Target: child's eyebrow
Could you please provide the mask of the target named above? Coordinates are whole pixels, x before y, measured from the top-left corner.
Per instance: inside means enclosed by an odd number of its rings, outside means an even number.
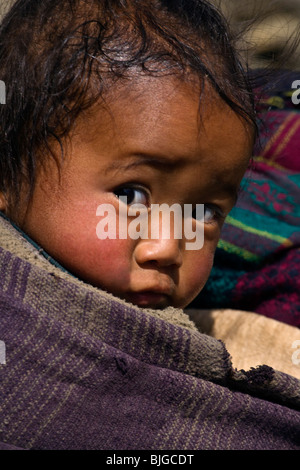
[[[130,157],[135,159],[127,162],[119,160],[111,162],[107,166],[104,171],[105,173],[127,171],[142,166],[148,166],[156,168],[161,168],[165,171],[177,170],[177,169],[186,165],[188,161],[186,157],[170,158],[161,156],[153,155],[136,154],[136,155]],[[238,199],[241,188],[233,183],[222,181],[220,186],[220,179],[216,176],[214,183],[221,193],[224,194],[232,200],[233,205],[235,205]]]
[[[127,171],[135,168],[141,166],[148,166],[156,168],[161,168],[168,171],[173,169],[182,166],[187,163],[185,158],[182,157],[174,159],[174,158],[171,159],[166,157],[138,154],[134,156],[134,160],[129,162],[119,161],[114,161],[109,164],[105,169],[105,174],[114,171]]]

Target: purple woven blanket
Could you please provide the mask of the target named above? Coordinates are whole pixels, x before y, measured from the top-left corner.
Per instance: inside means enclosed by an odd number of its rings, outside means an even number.
[[[5,346],[5,358],[0,365],[0,440],[2,448],[45,449],[165,450],[230,449],[300,449],[300,381],[264,365],[246,372],[233,370],[228,353],[221,342],[198,332],[181,311],[170,309],[163,311],[147,311],[139,309],[78,281],[47,262],[3,220],[1,224],[0,248],[0,340]]]

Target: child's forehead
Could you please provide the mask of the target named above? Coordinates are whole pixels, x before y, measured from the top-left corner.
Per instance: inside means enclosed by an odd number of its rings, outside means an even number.
[[[222,154],[222,146],[229,145],[233,148],[233,155],[238,154],[241,159],[248,160],[250,156],[253,142],[253,129],[223,101],[207,82],[204,87],[194,76],[184,80],[177,77],[145,77],[147,76],[117,85],[105,95],[105,103],[99,103],[79,120],[79,124],[77,128],[81,141],[95,142],[99,149],[108,147],[121,146],[124,151],[153,155],[157,154],[178,159],[199,153],[199,157],[207,157],[208,161],[217,158],[213,153]],[[234,157],[229,165],[234,164]]]

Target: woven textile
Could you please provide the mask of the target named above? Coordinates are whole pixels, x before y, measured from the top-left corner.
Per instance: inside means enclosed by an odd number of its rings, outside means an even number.
[[[0,312],[1,317],[0,340],[6,344],[6,363],[0,365],[0,448],[6,449],[171,449],[300,449],[300,381],[290,376],[276,371],[266,365],[245,372],[234,370],[227,352],[222,342],[198,332],[195,327],[180,310],[151,311],[139,309],[74,279],[49,262],[5,220],[0,219]]]
[[[215,256],[215,264],[207,285],[191,306],[205,308],[229,308],[252,311],[300,328],[300,119],[299,106],[294,106],[291,98],[294,91],[291,87],[295,76],[286,75],[278,84],[275,94],[264,94],[261,98],[260,123],[260,137],[256,147],[252,166],[244,178],[238,203],[227,218]]]

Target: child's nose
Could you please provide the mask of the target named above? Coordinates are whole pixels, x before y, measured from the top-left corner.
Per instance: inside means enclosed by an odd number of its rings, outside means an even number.
[[[150,239],[140,240],[135,249],[135,258],[137,263],[140,264],[154,263],[161,267],[173,266],[180,267],[183,261],[182,257],[181,244],[181,240],[172,238],[168,239],[159,238],[161,239]]]

